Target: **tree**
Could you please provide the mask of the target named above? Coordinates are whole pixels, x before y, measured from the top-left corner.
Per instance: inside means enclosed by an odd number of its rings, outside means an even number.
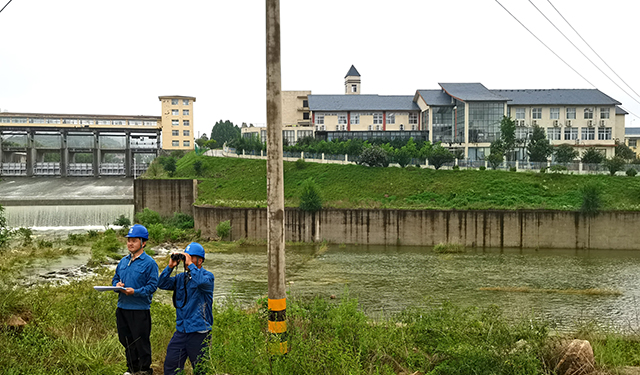
[[[615,152],[615,156],[619,157],[625,160],[629,160],[636,159],[636,155],[634,151],[629,148],[626,144],[622,143],[616,143]]]
[[[491,143],[490,148],[490,154],[485,158],[491,167],[494,171],[504,160],[504,144],[501,139],[497,139]]]
[[[4,247],[9,240],[11,236],[12,232],[8,227],[7,229],[7,224],[6,219],[4,215],[4,209],[5,208],[0,205],[0,249]]]
[[[449,162],[453,162],[455,159],[454,155],[447,149],[439,144],[433,146],[430,153],[427,157],[427,159],[431,165],[433,165],[437,171],[444,164]]]
[[[203,169],[203,164],[202,160],[196,160],[193,165],[194,166],[194,170],[197,176],[201,176],[204,168]]]
[[[395,161],[403,168],[411,163],[411,156],[410,152],[406,149],[406,146],[395,151]]]
[[[514,120],[507,116],[503,116],[500,125],[500,132],[501,130],[500,139],[502,142],[502,154],[506,156],[508,161],[513,161],[515,158],[513,151],[516,145],[516,139],[515,134],[516,126]]]
[[[207,134],[205,133],[206,134],[202,134],[200,138],[196,139],[195,142],[199,147],[203,149],[206,148],[206,144],[207,144],[209,140]]]
[[[372,167],[376,167],[378,166],[383,167],[387,167],[389,164],[387,152],[383,148],[379,146],[371,146],[364,149],[361,154],[359,159],[358,164],[367,166]]]
[[[304,211],[311,212],[316,212],[322,210],[322,199],[317,185],[311,177],[303,182],[301,187],[302,189],[300,197],[300,204],[299,208]]]
[[[601,164],[604,159],[604,157],[601,152],[597,151],[594,147],[590,147],[584,152],[581,158],[582,163],[587,164]]]
[[[624,169],[626,163],[624,159],[622,157],[618,156],[614,156],[614,157],[606,159],[605,159],[603,163],[605,167],[609,170],[610,175],[615,175],[617,171],[625,170]]]
[[[174,177],[173,176],[176,170],[176,158],[172,157],[169,157],[164,159],[163,168],[168,172],[170,177]]]
[[[548,140],[545,132],[543,128],[537,125],[533,127],[533,131],[529,145],[527,147],[527,152],[529,156],[529,160],[533,162],[547,162],[548,158],[552,153],[553,149]]]
[[[224,121],[220,120],[213,126],[210,139],[215,140],[217,145],[223,145],[224,143],[238,138],[241,134],[240,128],[228,120]]]
[[[579,156],[579,152],[572,147],[571,145],[567,144],[562,144],[555,148],[554,154],[556,163],[570,163]]]

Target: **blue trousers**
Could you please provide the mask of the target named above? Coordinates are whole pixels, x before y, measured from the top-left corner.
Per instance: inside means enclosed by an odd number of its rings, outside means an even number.
[[[188,356],[195,375],[205,374],[205,371],[197,368],[198,363],[207,355],[206,351],[209,333],[185,333],[176,331],[173,336],[168,345],[164,365],[164,375],[173,375],[177,374],[184,369],[184,365]]]

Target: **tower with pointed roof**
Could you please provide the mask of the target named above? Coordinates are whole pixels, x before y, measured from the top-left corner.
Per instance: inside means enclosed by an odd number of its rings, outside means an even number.
[[[361,77],[359,73],[353,65],[352,65],[345,77],[345,94],[350,95],[359,95],[361,91],[360,92],[361,81]]]

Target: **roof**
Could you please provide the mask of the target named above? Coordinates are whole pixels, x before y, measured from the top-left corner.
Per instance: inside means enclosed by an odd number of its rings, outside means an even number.
[[[618,106],[617,106],[615,107],[616,111],[616,115],[626,115],[629,113],[620,107]]]
[[[160,116],[130,115],[109,115],[87,114],[61,114],[39,113],[28,113],[6,112],[0,112],[0,117],[15,117],[20,118],[24,117],[33,118],[66,118],[79,119],[83,118],[100,119],[133,119],[142,120],[146,119],[155,120],[160,120],[163,118]]]
[[[442,90],[417,90],[416,96],[418,95],[422,97],[426,104],[430,106],[452,106],[454,105],[451,100],[451,97]]]
[[[442,89],[449,95],[455,98],[466,102],[471,101],[500,101],[504,102],[510,99],[495,92],[497,90],[490,90],[480,83],[439,83]]]
[[[525,89],[523,90],[490,90],[498,95],[504,96],[511,99],[510,105],[620,105],[621,103],[596,89]]]
[[[170,95],[167,95],[163,96],[159,96],[159,100],[166,99],[192,99],[195,103],[196,99],[197,98],[190,96],[171,95]]]
[[[358,72],[354,66],[355,65],[352,65],[345,77],[345,78],[349,76],[360,76],[359,72]]]
[[[625,129],[625,136],[640,136],[640,128],[636,127],[633,128],[627,127]]]
[[[310,110],[315,111],[354,111],[393,110],[418,111],[419,107],[413,100],[413,96],[391,96],[369,95],[309,95],[308,97]]]

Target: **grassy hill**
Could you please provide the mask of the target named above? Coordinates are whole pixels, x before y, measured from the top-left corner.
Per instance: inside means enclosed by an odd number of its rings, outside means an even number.
[[[458,209],[545,209],[574,210],[579,209],[582,203],[581,188],[588,184],[597,184],[600,189],[604,210],[640,210],[640,178],[623,176],[558,174],[533,172],[529,173],[485,170],[441,170],[391,167],[387,168],[373,168],[355,165],[340,165],[305,162],[301,168],[295,162],[284,162],[285,206],[296,207],[299,203],[300,185],[305,179],[313,178],[321,190],[325,207],[346,208]],[[266,207],[266,161],[198,156],[191,152],[178,161],[175,178],[196,178],[200,179],[198,203],[232,207]],[[193,164],[197,159],[202,161],[204,171],[201,176],[196,176]]]

